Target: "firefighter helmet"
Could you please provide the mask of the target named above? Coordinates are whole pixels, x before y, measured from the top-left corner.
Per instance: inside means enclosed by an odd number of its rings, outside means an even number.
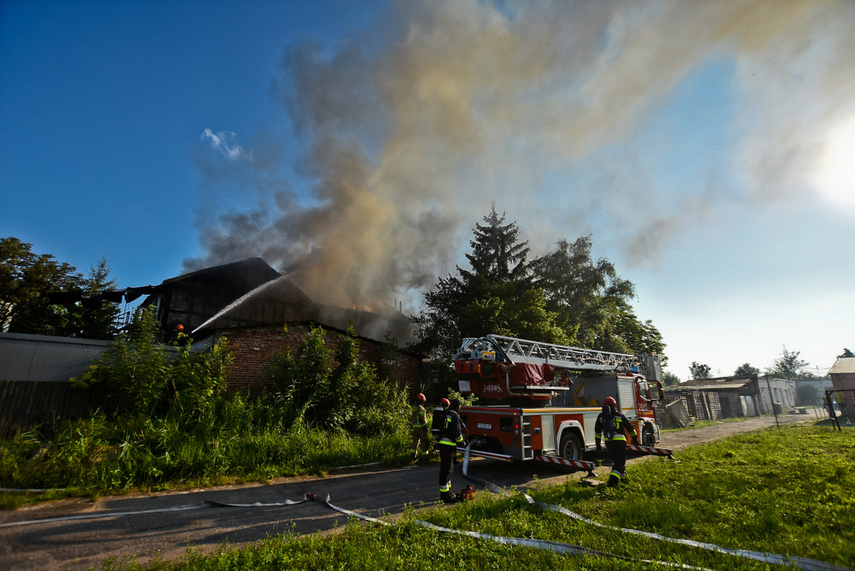
[[[420,403],[424,403],[426,402],[426,398],[424,394],[420,393],[417,396],[417,401]]]
[[[451,404],[450,403],[449,399],[445,398],[443,398],[440,402],[441,406],[443,407],[447,407]]]
[[[610,396],[609,396],[604,399],[603,404],[607,406],[616,407],[616,402],[614,398]]]

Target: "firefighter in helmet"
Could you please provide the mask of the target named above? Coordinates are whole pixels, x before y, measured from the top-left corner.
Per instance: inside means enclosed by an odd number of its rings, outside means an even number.
[[[413,410],[412,423],[412,460],[418,460],[420,452],[427,452],[429,445],[429,435],[428,428],[427,411],[425,407],[426,399],[425,394],[419,393],[416,398],[416,405]]]
[[[627,418],[617,410],[617,404],[614,398],[610,396],[604,399],[602,411],[597,417],[595,425],[595,440],[597,451],[602,452],[602,439],[605,438],[606,446],[612,459],[612,467],[608,483],[610,487],[617,487],[622,479],[626,479],[626,453],[627,437],[638,438],[635,429]]]
[[[460,402],[457,398],[450,402],[447,398],[443,398],[441,402],[442,410],[442,416],[439,423],[439,431],[437,444],[440,454],[440,471],[439,475],[440,501],[445,502],[454,502],[456,498],[451,492],[451,480],[456,449],[464,444],[461,422],[458,412]]]

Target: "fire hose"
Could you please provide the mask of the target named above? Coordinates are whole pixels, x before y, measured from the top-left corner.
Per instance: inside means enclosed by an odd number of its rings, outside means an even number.
[[[527,494],[521,493],[528,503],[549,511],[554,511],[590,525],[703,549],[769,563],[796,567],[805,571],[852,571],[845,568],[812,559],[739,549],[729,549],[712,544],[683,539],[671,538],[650,532],[607,525],[587,518],[560,506],[537,502]],[[0,524],[0,528],[61,521],[107,518],[112,517],[193,510],[207,508],[233,508],[278,507],[291,506],[318,500],[317,493],[309,492],[299,500],[287,499],[281,502],[265,503],[230,503],[207,500],[197,503],[155,509],[117,512],[97,512],[4,523]],[[499,536],[472,531],[451,529],[420,520],[413,520],[415,524],[432,530],[489,540],[504,544],[537,548],[565,554],[599,556],[631,560],[636,560],[571,544],[553,541]],[[510,496],[510,493],[491,482],[469,475],[469,446],[467,446],[463,464],[463,473],[465,477],[500,495]],[[329,494],[322,502],[328,507],[342,514],[386,526],[393,525],[386,521],[342,508],[331,503]],[[690,569],[704,569],[688,565],[640,559],[636,561]]]

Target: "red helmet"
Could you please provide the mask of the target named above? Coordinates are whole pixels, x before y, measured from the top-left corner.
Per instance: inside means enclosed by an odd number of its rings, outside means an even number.
[[[417,396],[417,401],[420,403],[424,403],[426,402],[426,398],[424,394],[420,393]]]
[[[617,404],[614,398],[610,396],[609,396],[604,399],[603,404],[607,406],[616,407]]]
[[[445,398],[443,398],[440,402],[441,406],[443,407],[447,407],[451,404],[450,403],[449,399]]]

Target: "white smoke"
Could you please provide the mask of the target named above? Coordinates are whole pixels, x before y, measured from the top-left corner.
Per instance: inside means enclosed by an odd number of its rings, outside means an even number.
[[[187,262],[191,268],[259,255],[280,269],[299,264],[309,282],[334,296],[355,288],[367,296],[404,297],[407,290],[424,290],[452,269],[475,224],[495,205],[526,232],[536,255],[560,237],[571,239],[590,233],[621,246],[627,258],[641,263],[693,225],[713,215],[722,201],[754,205],[805,190],[824,138],[846,109],[854,91],[855,3],[833,0],[712,0],[705,2],[568,1],[542,2],[493,2],[473,0],[409,1],[397,3],[392,13],[363,36],[346,39],[332,50],[310,43],[286,49],[274,91],[305,147],[291,166],[298,180],[284,179],[282,151],[271,136],[254,146],[255,160],[226,168],[209,157],[200,159],[203,187],[227,184],[240,189],[247,207],[200,216],[205,257]],[[732,70],[730,89],[737,106],[732,116],[734,143],[696,158],[709,168],[685,181],[682,193],[665,188],[657,177],[657,150],[629,145],[691,74],[723,60]],[[203,137],[228,158],[254,158],[234,143],[234,136],[206,130]],[[582,175],[576,167],[599,160]],[[292,190],[308,184],[310,197]],[[723,174],[717,163],[737,171]]]

